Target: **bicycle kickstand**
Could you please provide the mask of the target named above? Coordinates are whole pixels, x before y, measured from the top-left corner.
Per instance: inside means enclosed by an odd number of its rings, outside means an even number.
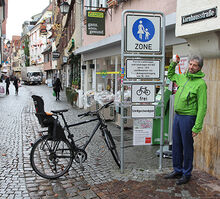
[[[84,166],[82,164],[83,160],[82,162],[83,158],[82,155],[78,154],[79,162],[80,168],[83,172],[84,170]]]

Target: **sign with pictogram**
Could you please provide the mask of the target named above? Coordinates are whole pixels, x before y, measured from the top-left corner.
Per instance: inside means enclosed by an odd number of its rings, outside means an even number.
[[[131,100],[131,101],[135,103],[148,102],[154,102],[155,100],[155,85],[148,85],[144,84],[146,85],[132,85]]]
[[[126,45],[125,51],[130,52],[160,52],[161,50],[160,40],[161,34],[160,36],[161,22],[161,17],[159,16],[136,15],[127,15],[126,25],[127,29],[126,30],[126,40],[125,47]]]

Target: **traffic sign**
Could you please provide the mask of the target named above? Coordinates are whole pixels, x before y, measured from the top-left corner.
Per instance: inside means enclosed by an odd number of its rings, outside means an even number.
[[[131,106],[131,117],[134,118],[154,118],[155,116],[155,106],[152,105],[148,106],[144,106],[134,105],[136,106]]]
[[[131,100],[131,101],[135,103],[148,102],[154,102],[155,100],[155,85],[148,85],[144,84],[146,85],[132,85]]]
[[[139,59],[127,59],[126,62],[126,69],[127,69],[126,73],[126,77],[129,78],[147,79],[158,79],[160,76],[160,69],[159,71],[160,65],[160,61],[158,60]]]
[[[124,49],[128,52],[159,52],[161,51],[160,40],[161,17],[159,16],[138,15],[137,15],[127,15],[126,26],[126,45],[125,43],[126,49]]]

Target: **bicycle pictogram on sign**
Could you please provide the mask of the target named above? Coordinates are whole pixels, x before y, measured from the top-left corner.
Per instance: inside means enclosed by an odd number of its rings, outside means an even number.
[[[142,93],[143,93],[148,96],[149,95],[151,94],[150,90],[146,87],[141,86],[140,89],[137,90],[136,93],[138,96],[142,95]]]

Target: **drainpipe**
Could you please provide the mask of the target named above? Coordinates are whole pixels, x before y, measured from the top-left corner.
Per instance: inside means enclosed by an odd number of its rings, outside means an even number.
[[[80,28],[81,36],[81,46],[83,42],[83,34],[81,33],[83,33],[82,29],[83,31],[83,20],[84,14],[83,16],[84,6],[84,0],[82,0],[81,3],[81,30]]]

